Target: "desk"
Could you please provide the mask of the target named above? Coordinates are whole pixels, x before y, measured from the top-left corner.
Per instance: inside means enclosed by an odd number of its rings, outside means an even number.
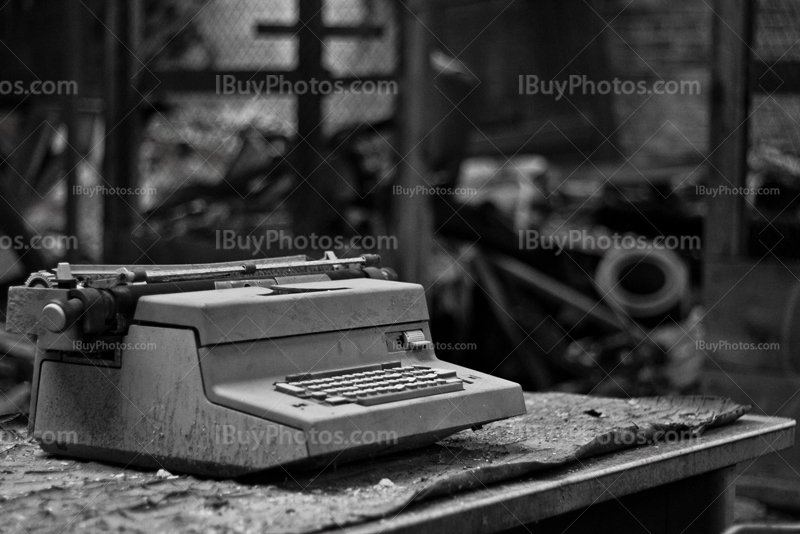
[[[232,534],[340,531],[359,533],[497,532],[538,521],[532,532],[647,532],[651,534],[685,531],[706,533],[719,531],[732,518],[733,465],[746,466],[757,457],[793,445],[794,420],[749,416],[739,417],[742,406],[703,397],[676,399],[605,399],[554,393],[526,394],[527,415],[448,437],[438,445],[337,466],[322,472],[289,473],[281,470],[248,480],[214,480],[49,456],[30,439],[20,420],[0,425],[0,532],[54,532],[71,533],[121,531],[147,534],[218,531]],[[657,424],[660,428],[702,428],[714,420],[725,426],[706,428],[699,436],[658,442],[604,454],[594,446],[591,454],[579,453],[601,437],[625,437]]]
[[[707,431],[701,439],[632,449],[582,461],[517,481],[497,485],[481,490],[416,504],[393,517],[342,529],[351,534],[430,533],[452,532],[465,533],[521,532],[616,533],[691,533],[714,534],[722,531],[732,520],[735,480],[734,467],[740,463],[746,466],[760,456],[793,446],[795,422],[789,419],[745,416],[732,424]]]

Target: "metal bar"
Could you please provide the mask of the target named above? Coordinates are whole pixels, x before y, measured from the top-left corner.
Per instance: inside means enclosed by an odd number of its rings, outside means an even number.
[[[716,0],[713,34],[714,56],[712,71],[712,85],[710,141],[710,181],[712,187],[725,185],[735,188],[746,186],[746,154],[748,146],[748,128],[750,47],[753,34],[754,0]],[[709,201],[709,212],[705,222],[704,239],[704,260],[707,265],[713,256],[738,256],[744,252],[746,240],[746,226],[744,218],[744,198],[740,195],[719,195]],[[706,286],[713,282],[708,280]]]
[[[186,268],[187,264],[142,265],[120,264],[93,264],[89,265],[75,264],[71,264],[70,268],[73,275],[89,276],[98,275],[113,275],[121,268],[126,268],[130,270],[154,268],[169,270]],[[277,258],[262,258],[258,260],[258,264],[271,265],[284,263],[310,261],[305,255],[296,255]],[[244,260],[240,261],[195,264],[191,264],[192,267],[200,269],[208,267],[231,266],[240,266],[250,260]]]
[[[323,26],[319,37],[327,37],[331,36],[342,37],[377,38],[381,37],[383,33],[383,27],[375,25],[364,25],[360,26]],[[276,34],[281,36],[297,34],[303,27],[301,24],[288,25],[283,25],[267,23],[258,23],[256,26],[256,36],[262,38],[268,38]]]
[[[137,161],[136,149],[139,117],[136,109],[138,96],[134,90],[136,79],[131,78],[137,66],[134,62],[135,45],[138,40],[135,36],[138,18],[135,12],[140,3],[135,0],[110,0],[107,6],[105,76],[108,81],[106,85],[106,104],[105,123],[107,135],[105,142],[104,175],[106,185],[121,191],[131,191],[135,188]],[[108,261],[118,261],[132,250],[131,232],[133,228],[135,201],[126,199],[126,195],[113,194],[104,196],[104,221],[103,256]]]
[[[512,308],[507,301],[501,284],[489,267],[482,254],[477,254],[474,263],[479,281],[478,286],[487,294],[489,301],[489,305],[511,345],[515,347],[521,347],[527,340],[527,335],[511,316],[509,312]],[[540,359],[538,354],[529,354],[525,361],[534,371],[527,374],[531,379],[536,390],[541,391],[553,384],[552,375]]]
[[[173,281],[192,278],[192,279],[217,277],[221,275],[238,274],[268,275],[276,272],[283,273],[292,271],[305,272],[338,265],[366,264],[367,260],[363,257],[345,259],[292,262],[280,264],[262,264],[254,261],[255,273],[245,265],[233,266],[208,267],[199,269],[188,268],[171,270],[153,269],[144,269],[148,281]]]
[[[570,306],[586,314],[590,318],[601,324],[610,328],[627,331],[626,326],[616,315],[601,304],[593,299],[517,260],[507,257],[493,259],[494,264],[504,272],[525,283],[539,294]]]
[[[325,218],[339,216],[329,210],[330,204],[316,191],[326,178],[327,167],[323,164],[324,138],[322,128],[322,112],[323,96],[317,91],[307,91],[297,95],[297,145],[295,152],[298,158],[297,171],[302,181],[294,191],[291,201],[294,210],[306,210],[303,216],[294,218],[293,229],[297,235],[309,235],[322,230],[322,225],[326,223]],[[302,81],[309,84],[316,80],[322,80],[329,75],[323,67],[323,53],[321,37],[323,0],[304,0],[299,3],[299,19],[304,26],[298,33],[298,75]]]
[[[80,152],[81,143],[79,139],[80,118],[78,110],[79,98],[77,94],[64,95],[65,120],[67,127],[66,176],[66,235],[76,237],[75,241],[79,247],[78,230],[79,201],[76,191],[78,183],[78,167],[82,156]],[[63,4],[66,14],[66,25],[67,39],[65,44],[67,49],[67,68],[70,81],[76,82],[79,88],[82,84],[81,68],[82,16],[83,8],[77,0],[69,0]],[[72,262],[78,257],[79,251],[76,247],[70,247],[67,251],[67,259]]]
[[[171,282],[225,277],[233,275],[264,276],[279,274],[301,274],[325,271],[337,266],[352,265],[362,265],[367,266],[377,263],[374,258],[361,256],[353,258],[275,262],[271,261],[239,262],[229,262],[218,264],[171,266],[167,268],[160,266],[121,267],[100,265],[92,265],[71,267],[71,274],[75,276],[104,279],[117,278],[124,282],[145,281],[152,283]]]

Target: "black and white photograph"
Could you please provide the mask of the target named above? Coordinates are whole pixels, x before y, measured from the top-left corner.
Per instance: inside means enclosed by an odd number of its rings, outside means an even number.
[[[800,534],[800,447],[795,447],[796,420],[800,417],[800,0],[0,0],[0,534],[265,534]]]

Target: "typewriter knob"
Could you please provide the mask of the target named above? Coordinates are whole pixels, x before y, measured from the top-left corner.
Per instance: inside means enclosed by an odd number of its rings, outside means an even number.
[[[55,301],[47,304],[43,309],[42,314],[45,320],[44,327],[53,332],[62,332],[70,326],[80,317],[84,310],[84,303],[79,299],[70,299],[65,303]]]
[[[406,331],[402,333],[402,338],[406,347],[411,350],[421,350],[431,346],[431,341],[426,340],[424,332],[421,330],[414,330],[410,331]]]

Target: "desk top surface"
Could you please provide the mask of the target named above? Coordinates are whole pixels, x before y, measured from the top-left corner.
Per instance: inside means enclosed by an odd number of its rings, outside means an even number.
[[[455,532],[466,531],[467,524],[474,533],[476,524],[482,524],[481,532],[494,532],[585,507],[594,504],[757,458],[793,446],[795,421],[783,418],[746,415],[732,424],[707,430],[700,438],[637,447],[575,462],[527,477],[469,492],[420,503],[388,518],[347,528],[347,533],[381,533],[412,532],[419,534],[449,531]]]
[[[528,415],[488,425],[483,431],[459,433],[434,446],[340,466],[321,473],[276,472],[248,481],[208,480],[55,457],[43,453],[18,422],[0,424],[0,510],[0,521],[23,532],[53,531],[70,532],[121,530],[146,533],[218,530],[229,532],[311,532],[338,527],[353,533],[426,532],[459,531],[496,531],[732,465],[793,445],[794,420],[742,415],[744,407],[706,396],[675,399],[610,399],[551,393],[526,395]],[[653,431],[668,429],[658,442],[652,444]]]

